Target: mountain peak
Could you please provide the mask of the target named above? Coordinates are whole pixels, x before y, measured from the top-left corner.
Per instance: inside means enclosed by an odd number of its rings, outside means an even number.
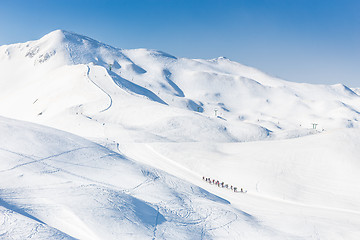
[[[117,58],[115,57],[123,54],[118,50],[120,49],[115,48],[86,36],[82,35],[72,32],[60,29],[51,32],[47,34],[38,40],[33,42],[36,47],[41,50],[45,50],[47,52],[60,52],[64,53],[65,58],[68,59],[67,64],[87,64],[93,62],[102,65],[106,65],[111,63],[110,58]]]
[[[57,29],[59,30],[55,30],[45,35],[41,38],[38,40],[42,42],[45,41],[50,41],[58,43],[63,41],[67,32],[65,30]]]
[[[41,42],[46,41],[50,41],[57,44],[67,42],[67,43],[70,42],[76,44],[76,43],[81,44],[82,44],[86,41],[88,41],[103,45],[106,45],[101,43],[93,39],[86,36],[82,35],[72,32],[60,29],[57,30],[55,30],[47,34],[38,40],[39,41]]]
[[[215,58],[209,60],[214,62],[223,61],[229,61],[231,60],[226,57],[222,56]]]

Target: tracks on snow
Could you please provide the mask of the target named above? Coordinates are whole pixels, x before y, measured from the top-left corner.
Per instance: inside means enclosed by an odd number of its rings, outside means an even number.
[[[99,112],[102,112],[106,111],[111,108],[113,101],[111,95],[106,92],[106,91],[90,78],[90,68],[87,64],[87,78],[98,88],[104,93],[107,95],[110,101],[109,105],[104,109]]]

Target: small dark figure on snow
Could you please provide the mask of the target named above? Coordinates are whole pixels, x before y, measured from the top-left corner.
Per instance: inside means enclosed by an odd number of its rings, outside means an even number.
[[[234,187],[234,192],[237,192],[237,187]]]

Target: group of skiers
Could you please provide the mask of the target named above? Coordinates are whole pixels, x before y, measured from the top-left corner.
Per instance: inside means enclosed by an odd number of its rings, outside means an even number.
[[[211,184],[216,185],[219,187],[226,188],[231,190],[235,192],[238,192],[238,188],[234,186],[230,185],[230,186],[229,188],[229,184],[227,184],[223,182],[221,182],[218,180],[213,179],[209,178],[203,176],[203,180]],[[245,192],[243,188],[240,188],[240,192]]]

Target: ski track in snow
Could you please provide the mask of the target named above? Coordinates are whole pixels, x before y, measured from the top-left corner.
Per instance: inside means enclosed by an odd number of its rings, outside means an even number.
[[[91,79],[89,75],[90,73],[90,66],[87,65],[87,78],[98,88],[104,93],[107,95],[110,101],[109,105],[104,109],[99,111],[100,113],[103,112],[104,112],[111,108],[111,107],[113,103],[113,101],[111,95],[109,94],[101,87]]]
[[[237,221],[239,217],[235,212],[225,211],[224,214],[215,214],[214,211],[210,211],[209,215],[203,219],[199,219],[193,222],[186,221],[181,224],[188,225],[202,225],[201,239],[203,239],[205,232],[214,231],[219,229],[223,229],[228,232],[227,226],[231,225],[232,223]],[[191,175],[196,178],[200,178],[200,175],[184,167],[172,160],[164,156],[151,147],[149,144],[145,144],[145,147],[162,159],[173,166],[186,173]],[[192,208],[192,200],[185,195],[183,195],[180,197],[186,206],[190,207],[190,210],[185,209],[185,214],[181,214],[178,212],[174,212],[174,214],[182,218],[186,219],[190,218],[191,212],[197,212]],[[225,223],[217,223],[217,219],[224,215],[233,214],[233,219]],[[121,155],[125,155],[119,148],[119,144],[116,144],[118,150]],[[210,221],[211,215],[218,216]],[[206,227],[209,223],[206,222],[211,221],[211,227]],[[166,209],[166,206],[163,205],[162,208]],[[185,204],[186,200],[190,203]],[[132,159],[131,157],[127,156],[127,158]],[[171,188],[175,191],[177,189]],[[154,231],[157,229],[155,227]],[[215,195],[218,193],[214,193]],[[154,236],[155,238],[155,231]],[[214,225],[215,222],[215,227]]]
[[[203,239],[206,232],[214,231],[220,229],[224,229],[227,231],[226,227],[230,225],[234,222],[238,220],[238,216],[234,213],[234,219],[224,223],[217,223],[217,218],[210,220],[210,216],[214,214],[212,210],[207,217],[191,222],[188,220],[178,224],[191,225],[201,225],[201,239]],[[180,197],[186,206],[190,207],[190,210],[187,208],[184,209],[186,213],[182,214],[176,211],[174,212],[169,209],[174,214],[178,216],[183,219],[187,219],[190,218],[191,212],[196,212],[192,207],[192,200],[185,195],[183,195]],[[170,164],[177,167],[188,173],[197,177],[201,176],[189,170],[184,167],[179,165],[173,161],[157,152],[149,145],[145,144],[146,148],[147,148],[158,156],[166,161]],[[125,155],[120,149],[118,144],[116,144],[117,149],[121,155]],[[156,239],[156,226],[154,229],[154,235],[153,239]],[[160,204],[161,208],[167,209],[166,205]],[[205,227],[208,225],[208,221],[212,222],[211,227]],[[185,204],[186,200],[190,203]],[[228,210],[225,215],[230,213]],[[127,158],[132,159],[131,157],[127,156]],[[141,186],[145,183],[141,183],[140,186]],[[175,191],[177,189],[171,188]],[[214,224],[218,226],[213,226]],[[222,214],[219,215],[222,216]]]
[[[54,158],[74,152],[85,149],[90,149],[93,147],[82,147],[74,149],[73,149],[56,154],[46,157],[40,159],[36,159],[33,157],[22,154],[4,149],[0,149],[1,150],[9,152],[26,158],[32,160],[32,161],[20,164],[17,165],[8,169],[0,170],[0,172],[5,172],[9,171],[32,164],[37,163],[41,163],[42,165],[50,167],[58,171],[60,171],[75,177],[85,180],[89,181],[90,183],[94,183],[98,184],[102,186],[109,187],[116,189],[124,193],[139,187],[145,183],[146,181],[145,182],[140,184],[134,188],[126,189],[120,189],[116,186],[105,182],[99,181],[80,175],[71,172],[62,168],[56,167],[50,164],[51,163],[46,163],[43,161],[52,160]],[[79,166],[83,166],[84,165],[74,164]],[[65,162],[68,164],[73,164],[71,163]]]
[[[44,161],[47,160],[58,157],[59,156],[66,154],[83,149],[86,149],[90,147],[81,147],[79,148],[78,148],[56,154],[44,158],[38,159],[36,159],[32,157],[24,155],[20,153],[16,153],[11,151],[9,151],[5,149],[0,149],[1,150],[13,153],[27,158],[34,161],[32,161],[20,164],[17,165],[13,167],[8,169],[2,170],[0,172],[10,171],[15,169],[21,167],[35,163],[39,163]]]
[[[246,193],[246,194],[259,198],[270,201],[273,201],[286,204],[298,206],[312,209],[316,209],[330,211],[334,211],[338,212],[349,213],[353,214],[360,215],[360,211],[357,211],[339,208],[326,207],[324,206],[314,205],[306,204],[298,202],[276,198],[256,193]]]
[[[250,192],[241,195],[230,193],[227,191],[221,191],[217,188],[213,188],[213,185],[206,186],[199,185],[214,194],[222,197],[232,202],[236,202],[241,201],[243,196],[249,199],[254,198],[263,201],[270,202],[274,201],[278,204],[287,205],[291,206],[291,208],[295,208],[299,207],[309,209],[319,210],[327,212],[340,212],[344,214],[352,214],[359,215],[360,212],[345,209],[335,208],[313,205],[290,201],[285,200],[276,198],[273,198],[259,194],[257,194]],[[200,175],[195,173],[171,159],[161,154],[148,144],[143,144],[141,145],[156,155],[151,156],[150,152],[146,155],[151,159],[162,159],[161,163],[154,164],[156,166],[160,166],[159,164],[165,168],[169,169],[165,164],[169,164],[172,166],[176,166],[177,171],[175,175],[180,177],[184,176],[189,175],[196,179],[200,179]],[[234,220],[228,222],[217,227],[211,227],[205,228],[210,231],[220,228],[224,228],[239,218],[235,215]],[[131,158],[140,160],[142,156],[133,155]],[[133,153],[139,152],[138,148],[133,149]],[[123,152],[118,148],[119,152],[125,155],[127,154]],[[145,148],[140,148],[143,150]]]

